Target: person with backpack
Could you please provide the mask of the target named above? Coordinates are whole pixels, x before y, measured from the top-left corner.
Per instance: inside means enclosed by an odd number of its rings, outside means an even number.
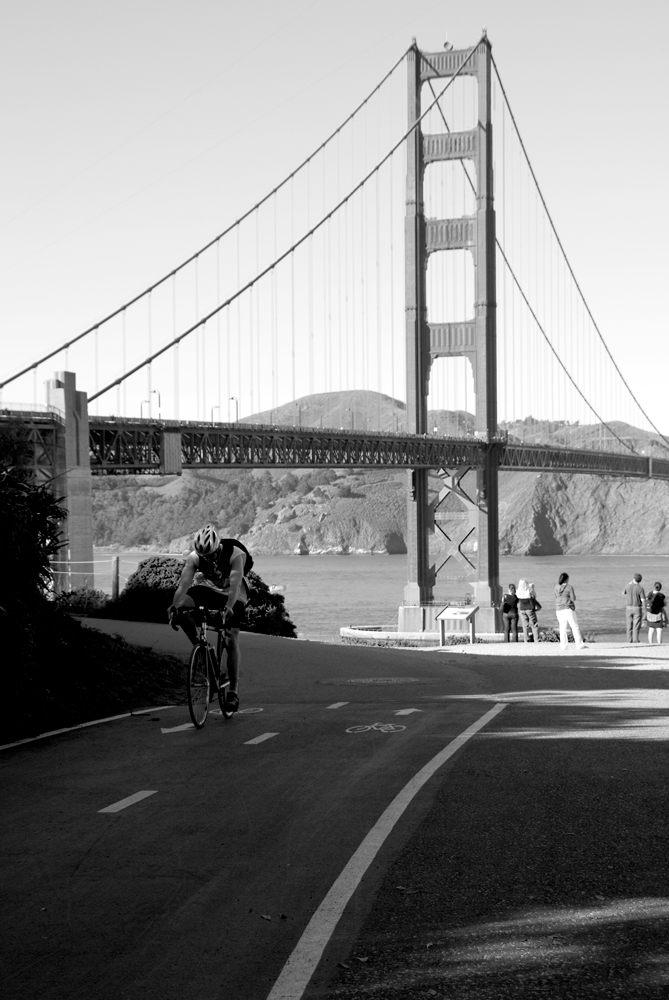
[[[661,645],[662,637],[662,629],[667,620],[666,601],[665,595],[661,591],[662,586],[661,582],[656,582],[653,589],[649,595],[646,602],[646,619],[648,627],[648,642],[652,644],[654,636],[657,633],[657,643]]]
[[[196,627],[188,611],[197,606],[223,611],[226,633],[227,668],[230,682],[226,699],[226,709],[235,712],[240,708],[238,691],[241,657],[239,645],[239,630],[245,619],[245,610],[250,595],[246,577],[253,565],[253,559],[244,545],[236,539],[221,537],[215,527],[209,524],[196,533],[193,550],[187,557],[168,615],[173,629],[179,624],[194,645],[197,640]]]

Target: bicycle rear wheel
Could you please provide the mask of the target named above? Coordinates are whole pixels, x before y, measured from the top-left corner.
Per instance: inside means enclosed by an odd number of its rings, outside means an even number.
[[[188,702],[191,719],[196,728],[201,728],[206,720],[209,706],[210,684],[206,647],[197,644],[193,649],[190,659],[188,677]]]

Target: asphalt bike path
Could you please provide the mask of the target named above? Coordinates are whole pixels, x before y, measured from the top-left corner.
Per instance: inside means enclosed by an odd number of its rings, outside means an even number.
[[[651,996],[668,969],[657,946],[666,929],[663,900],[669,899],[665,858],[667,683],[660,661],[631,673],[602,656],[541,663],[520,653],[513,658],[342,647],[245,635],[242,708],[256,709],[226,721],[214,714],[199,733],[190,726],[186,707],[170,708],[2,751],[3,824],[5,994],[14,997],[274,997],[551,996],[566,975],[573,995]],[[411,801],[366,870],[305,982],[285,974],[325,896],[389,804],[427,763],[497,703],[506,707],[436,771]],[[163,626],[124,625],[124,637],[173,652],[189,650],[182,638]],[[142,792],[152,792],[111,813],[98,812]],[[593,993],[600,982],[617,989],[615,975],[628,992]],[[349,729],[390,723],[396,731]],[[613,978],[609,957],[625,953]],[[121,623],[103,623],[111,631],[121,631]]]
[[[385,808],[422,766],[486,710],[465,700],[445,706],[436,699],[461,687],[466,672],[453,667],[453,676],[445,681],[442,666],[416,658],[408,675],[405,661],[381,650],[343,650],[316,644],[244,635],[243,708],[251,708],[228,721],[213,713],[202,731],[191,728],[186,706],[169,708],[8,748],[0,757],[4,812],[2,847],[5,904],[2,931],[6,956],[3,988],[11,997],[266,997],[318,905]],[[418,802],[397,825],[387,849],[393,851],[418,823],[425,807]],[[163,642],[174,643],[168,631],[158,626]],[[391,732],[366,727],[392,724]],[[103,811],[132,799],[116,812]]]
[[[358,1000],[393,1000],[436,997],[463,1000],[509,1000],[566,997],[572,1000],[659,1000],[669,995],[669,854],[668,850],[669,700],[664,676],[615,667],[609,671],[598,657],[593,668],[575,657],[559,677],[548,677],[534,659],[535,683],[498,692],[508,704],[492,726],[472,742],[441,783],[425,819],[386,870],[363,920],[342,921],[328,963],[322,963],[305,996]]]

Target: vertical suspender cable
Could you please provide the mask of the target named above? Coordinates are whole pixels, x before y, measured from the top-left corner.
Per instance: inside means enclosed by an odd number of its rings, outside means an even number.
[[[295,323],[295,275],[294,271],[295,251],[292,251],[290,258],[291,267],[290,276],[291,298],[291,356],[292,370],[291,374],[292,382],[292,399],[295,400],[297,396],[296,387],[296,378]],[[291,177],[291,246],[294,242],[294,181]]]
[[[201,388],[200,384],[201,376],[201,365],[200,361],[201,345],[201,330],[198,328],[195,332],[195,373],[196,397],[195,414],[196,420],[201,419]],[[199,317],[198,296],[198,289],[199,267],[198,269],[199,256],[196,256],[194,263],[194,286],[195,322],[197,322]]]
[[[375,277],[376,283],[376,344],[377,366],[376,378],[377,400],[377,430],[382,431],[381,420],[381,377],[383,346],[380,338],[381,324],[380,259],[380,234],[379,230],[380,222],[380,204],[379,175],[377,171],[375,182],[375,253],[376,273]]]
[[[217,378],[218,400],[218,415],[219,421],[222,420],[222,397],[221,374],[221,330],[220,313],[218,311],[216,321],[217,353]],[[220,239],[216,244],[216,298],[217,304],[220,304],[221,295],[220,292]]]
[[[313,319],[313,283],[314,279],[313,268],[313,234],[308,241],[307,246],[308,318],[308,379],[309,393],[314,394],[314,342]],[[311,230],[311,163],[307,169],[307,228]]]
[[[99,329],[96,327],[94,337],[94,355],[95,379],[96,393],[99,388]],[[99,403],[96,399],[96,415],[99,415]],[[35,383],[35,403],[37,403],[36,382]],[[150,342],[149,344],[149,354],[150,352]]]
[[[235,395],[239,404],[239,398],[241,394],[242,376],[241,343],[242,343],[241,316],[242,303],[241,297],[236,300],[236,311],[237,325],[236,342],[237,364],[237,383]],[[240,227],[238,224],[237,229],[237,288],[241,288],[241,257],[240,234]],[[228,404],[229,409],[231,400],[229,397]]]
[[[179,355],[179,349],[180,345],[176,344],[174,349],[173,366],[174,398],[174,419],[178,420],[180,415],[180,401],[179,364],[180,360]],[[177,325],[176,318],[176,271],[172,276],[172,315],[173,339],[176,339],[176,329]]]

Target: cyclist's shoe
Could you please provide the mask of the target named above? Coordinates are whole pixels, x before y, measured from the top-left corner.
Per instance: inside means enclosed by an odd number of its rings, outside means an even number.
[[[226,696],[225,703],[225,711],[231,713],[236,713],[239,709],[239,698],[236,692],[228,692]]]
[[[220,674],[218,684],[219,682],[219,687],[222,691],[229,683],[229,677],[226,671],[222,670]]]

